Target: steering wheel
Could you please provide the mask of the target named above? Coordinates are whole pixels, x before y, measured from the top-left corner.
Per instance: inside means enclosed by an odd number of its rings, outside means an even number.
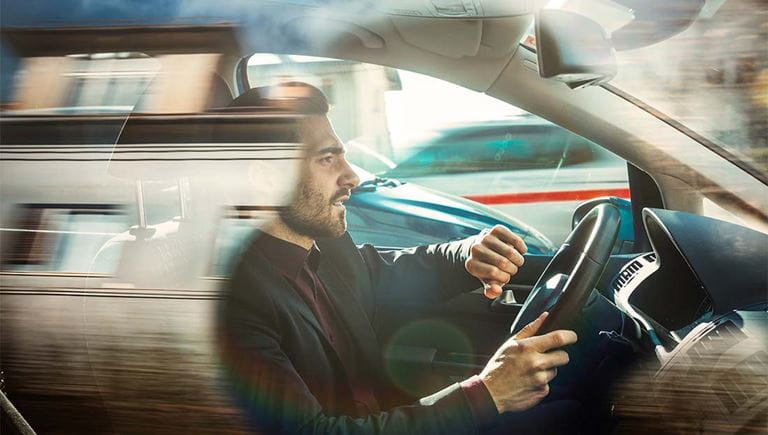
[[[537,318],[544,311],[548,311],[549,315],[537,333],[542,334],[566,327],[581,310],[604,270],[617,236],[620,223],[619,211],[612,205],[605,203],[597,206],[587,213],[569,235],[550,262],[534,286],[511,327],[511,333],[515,334],[526,325]]]

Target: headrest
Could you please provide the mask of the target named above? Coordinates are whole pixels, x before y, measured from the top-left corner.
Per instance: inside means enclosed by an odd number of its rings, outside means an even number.
[[[233,101],[232,94],[225,80],[217,74],[214,74],[212,78],[210,94],[208,103],[208,107],[225,107],[230,105]]]
[[[277,108],[294,112],[298,114],[326,114],[329,109],[328,101],[321,90],[307,83],[294,81],[268,86],[257,87],[248,90],[233,100],[229,106],[231,108],[258,108],[268,107]]]

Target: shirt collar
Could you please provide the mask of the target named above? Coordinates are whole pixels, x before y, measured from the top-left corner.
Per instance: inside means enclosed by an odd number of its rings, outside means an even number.
[[[311,269],[316,272],[320,259],[320,251],[315,243],[309,250],[285,240],[274,237],[262,231],[257,237],[254,243],[262,253],[280,273],[289,278],[296,279],[306,263]]]

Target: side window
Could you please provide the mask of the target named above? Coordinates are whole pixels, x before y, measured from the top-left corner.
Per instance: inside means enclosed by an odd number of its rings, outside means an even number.
[[[7,241],[3,249],[2,269],[8,271],[64,272],[69,273],[113,273],[117,265],[117,258],[112,256],[112,261],[95,261],[101,248],[112,238],[127,230],[130,225],[129,218],[120,208],[109,205],[51,205],[27,204],[19,207],[16,228],[3,229],[3,238]]]

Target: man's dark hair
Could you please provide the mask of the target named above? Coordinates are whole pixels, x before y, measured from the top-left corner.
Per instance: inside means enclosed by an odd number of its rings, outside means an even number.
[[[307,83],[295,81],[290,81],[268,86],[253,88],[240,95],[229,104],[229,108],[270,108],[283,110],[306,115],[325,115],[329,110],[329,103],[321,90]]]

